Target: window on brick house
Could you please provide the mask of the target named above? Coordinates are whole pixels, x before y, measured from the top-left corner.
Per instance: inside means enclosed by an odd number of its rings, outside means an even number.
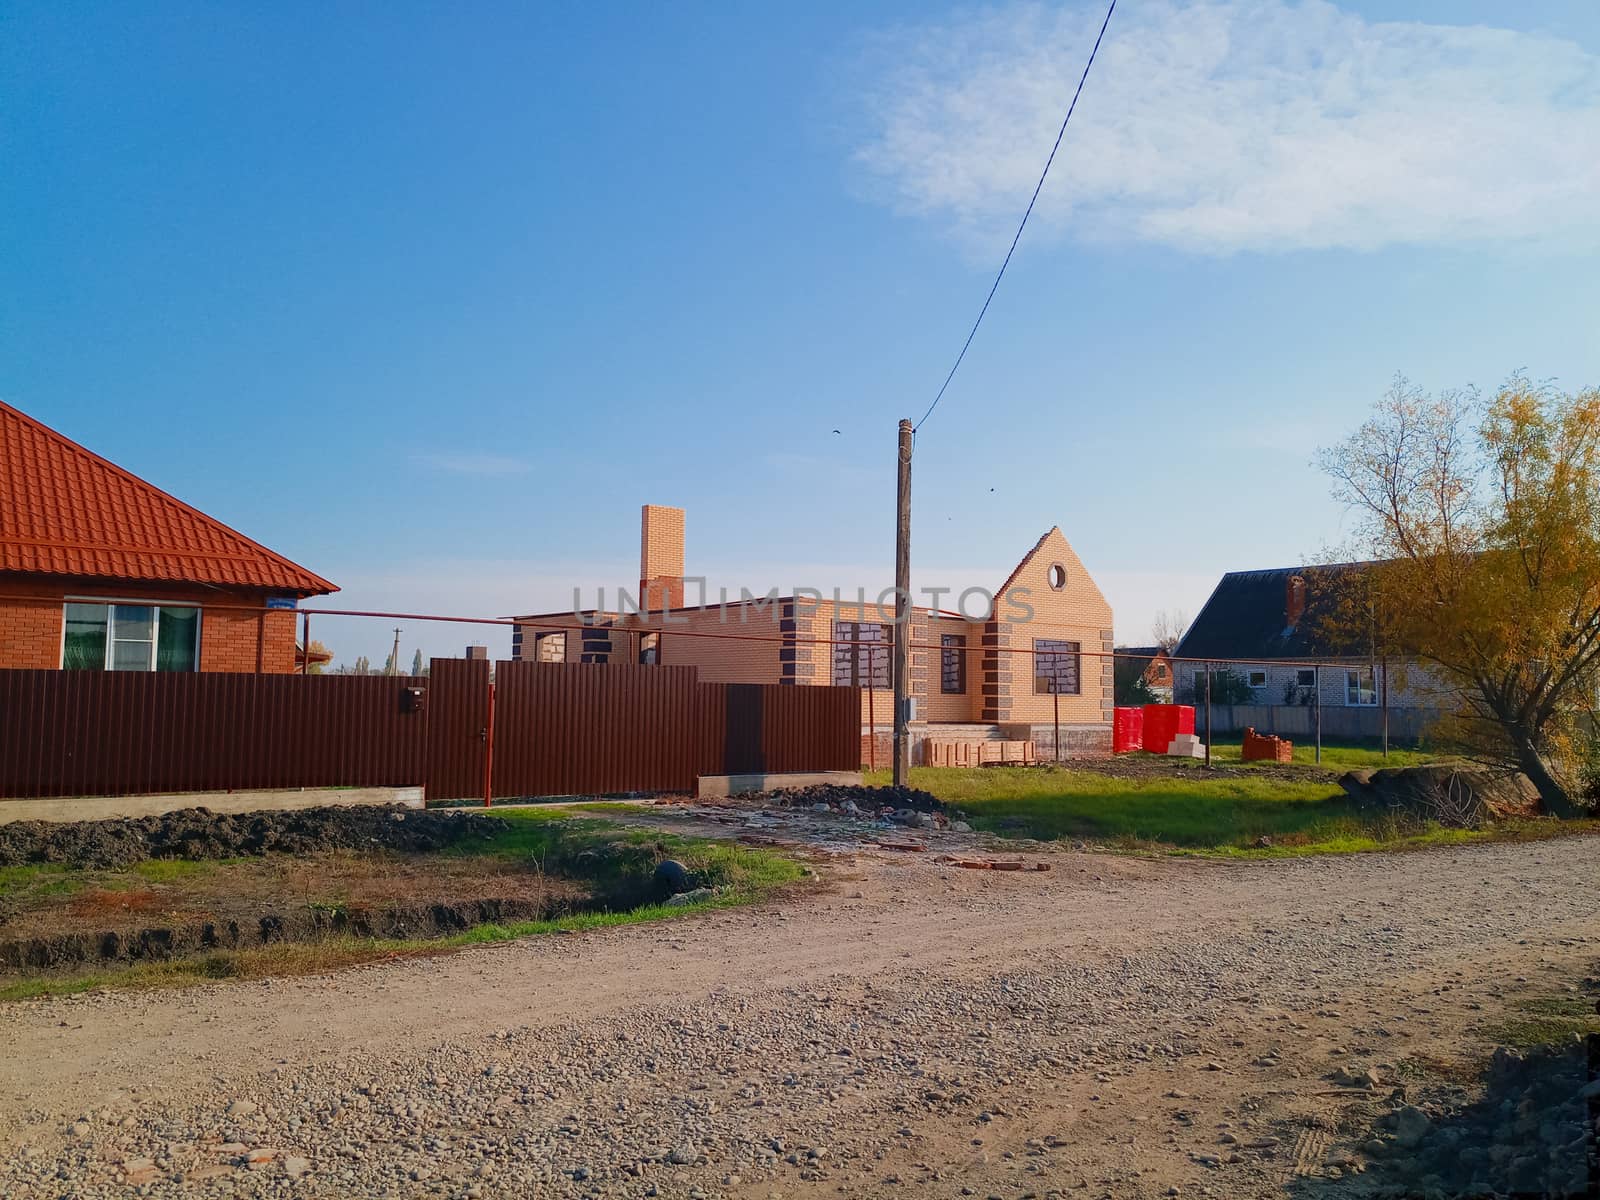
[[[836,686],[854,686],[888,689],[891,685],[891,651],[890,626],[876,623],[835,621],[833,627],[832,683]]]
[[[966,638],[962,635],[945,634],[941,636],[941,693],[946,694],[965,694],[967,678],[966,667]]]
[[[1314,687],[1316,684],[1316,673],[1314,668],[1312,669],[1298,669],[1296,676],[1297,687]]]
[[[660,632],[645,633],[640,636],[638,661],[642,665],[657,665],[660,660]]]
[[[1265,688],[1267,684],[1267,674],[1265,670],[1250,670],[1248,673],[1247,683],[1250,688],[1255,689]]]
[[[1034,639],[1034,690],[1036,694],[1080,694],[1081,646],[1080,642],[1049,639]]]
[[[613,648],[610,628],[585,627],[581,632],[580,662],[584,664],[606,664],[610,663]]]
[[[1374,670],[1370,667],[1346,670],[1346,705],[1356,707],[1371,707],[1379,704]]]
[[[534,661],[545,663],[562,663],[566,662],[567,636],[565,630],[536,633],[534,641]]]
[[[63,669],[95,670],[191,672],[199,668],[200,609],[195,607],[81,602],[69,602],[64,605]]]

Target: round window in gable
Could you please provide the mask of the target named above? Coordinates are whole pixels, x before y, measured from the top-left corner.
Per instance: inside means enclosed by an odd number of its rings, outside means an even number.
[[[1050,566],[1047,576],[1049,586],[1054,590],[1060,591],[1064,586],[1066,581],[1066,573],[1064,567],[1058,563]]]

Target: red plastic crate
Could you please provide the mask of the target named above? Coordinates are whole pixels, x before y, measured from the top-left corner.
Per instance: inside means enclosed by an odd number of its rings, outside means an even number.
[[[1143,728],[1144,710],[1140,707],[1117,707],[1114,711],[1113,738],[1113,753],[1123,753],[1143,749]]]

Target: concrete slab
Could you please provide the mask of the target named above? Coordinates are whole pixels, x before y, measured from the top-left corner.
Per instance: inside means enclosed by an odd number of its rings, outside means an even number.
[[[728,796],[746,792],[774,790],[780,788],[797,788],[817,785],[858,786],[864,781],[860,771],[824,771],[799,773],[769,773],[711,776],[700,776],[697,794],[700,798]]]
[[[42,820],[66,822],[156,815],[185,808],[204,807],[216,812],[243,812],[263,810],[288,810],[323,806],[394,805],[421,808],[425,805],[422,787],[402,788],[332,788],[180,793],[121,797],[64,797],[21,799],[0,799],[0,823],[27,820]]]

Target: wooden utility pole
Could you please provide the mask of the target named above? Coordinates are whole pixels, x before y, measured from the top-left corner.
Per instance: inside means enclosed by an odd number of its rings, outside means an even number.
[[[910,547],[911,469],[913,426],[909,419],[901,419],[898,429],[898,452],[895,587],[895,617],[893,651],[893,781],[896,787],[909,787],[909,709],[910,677],[909,641],[911,614],[910,591]]]

